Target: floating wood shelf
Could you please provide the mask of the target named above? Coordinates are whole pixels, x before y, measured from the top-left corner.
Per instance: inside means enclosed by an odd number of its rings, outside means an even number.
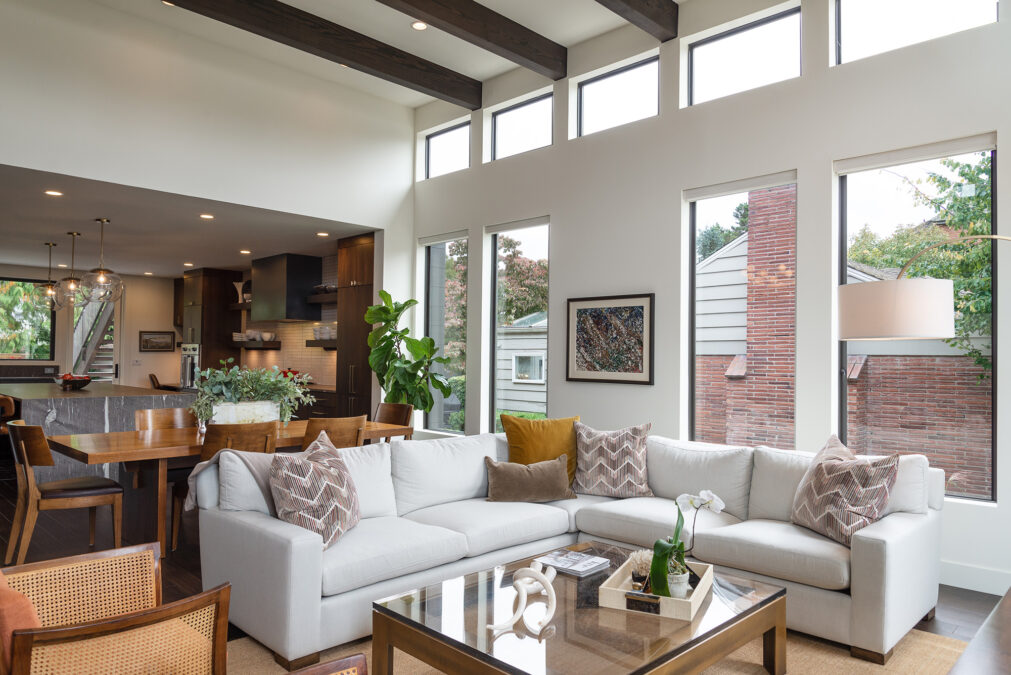
[[[338,292],[333,292],[331,293],[314,294],[307,297],[307,302],[310,304],[336,304],[338,300]]]
[[[251,310],[251,302],[243,302],[241,303],[233,303],[228,306],[230,310]]]
[[[233,346],[237,348],[252,350],[281,350],[281,341],[233,341]]]
[[[337,349],[337,339],[329,339],[325,340],[305,340],[305,347],[311,347],[322,348],[329,351]]]

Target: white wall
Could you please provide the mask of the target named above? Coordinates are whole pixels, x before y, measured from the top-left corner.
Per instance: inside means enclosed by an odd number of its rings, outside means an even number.
[[[472,147],[472,168],[415,184],[415,233],[418,238],[467,230],[471,241],[468,350],[468,379],[488,384],[488,226],[539,216],[550,216],[550,313],[564,318],[566,298],[651,291],[656,292],[656,383],[654,387],[566,382],[564,358],[549,358],[549,415],[580,415],[588,424],[609,429],[652,420],[656,433],[685,437],[687,414],[687,208],[681,196],[685,189],[791,170],[798,175],[797,398],[797,447],[816,451],[838,426],[835,303],[838,246],[837,191],[833,160],[996,131],[999,140],[1011,134],[1011,83],[1002,64],[1011,63],[1011,26],[1005,21],[836,67],[829,67],[831,0],[803,0],[803,77],[679,110],[677,77],[682,59],[680,40],[661,45],[661,116],[574,140],[568,140],[569,83],[555,83],[555,145],[482,165],[480,147]],[[998,430],[998,503],[989,505],[948,499],[944,517],[943,582],[1002,594],[1011,584],[1011,538],[997,535],[1011,530],[1011,429],[1003,423]],[[656,47],[642,32],[628,26],[569,50],[570,77]],[[739,0],[731,2],[692,2],[680,7],[680,33],[687,36],[770,6],[771,2]],[[519,71],[486,83],[487,106],[544,85]],[[420,133],[461,113],[440,103],[418,109],[415,128]],[[1000,275],[998,329],[1000,336],[1011,332],[1011,275]],[[998,153],[997,201],[1011,204],[1011,151]],[[553,319],[548,352],[565,354],[565,327]],[[487,411],[486,387],[468,387],[468,411]],[[997,385],[1002,393],[1011,381],[1011,358],[998,362]],[[1000,393],[998,419],[1011,420],[1010,396]],[[468,432],[486,429],[487,414],[469,415]],[[471,115],[473,140],[483,138],[481,110]],[[1000,247],[997,260],[1002,269],[1011,263],[1011,247]],[[1011,235],[1011,219],[998,222],[998,232]]]

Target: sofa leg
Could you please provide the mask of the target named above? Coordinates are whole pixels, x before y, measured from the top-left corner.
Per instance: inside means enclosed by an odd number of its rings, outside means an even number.
[[[272,652],[275,662],[290,672],[296,670],[318,663],[320,658],[320,652],[313,653],[290,661],[275,652]]]
[[[878,665],[885,665],[892,655],[894,650],[890,650],[884,654],[863,649],[855,646],[851,646],[851,656],[856,658],[874,663]]]
[[[936,607],[932,607],[923,617],[922,621],[930,621],[934,620],[936,611]]]

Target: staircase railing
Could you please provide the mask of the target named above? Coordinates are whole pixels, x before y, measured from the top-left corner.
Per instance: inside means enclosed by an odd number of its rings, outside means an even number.
[[[87,311],[92,305],[87,306],[75,326],[75,345],[80,345],[80,349],[75,358],[75,366],[73,372],[80,374],[87,373],[95,359],[114,316],[115,304],[107,302],[97,306],[89,325],[87,315],[92,313]],[[81,337],[81,342],[77,338],[79,333]]]

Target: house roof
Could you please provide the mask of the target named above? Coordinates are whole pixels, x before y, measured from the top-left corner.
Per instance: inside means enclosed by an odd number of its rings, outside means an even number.
[[[539,311],[517,319],[508,326],[511,327],[542,327],[547,326],[547,311]]]

